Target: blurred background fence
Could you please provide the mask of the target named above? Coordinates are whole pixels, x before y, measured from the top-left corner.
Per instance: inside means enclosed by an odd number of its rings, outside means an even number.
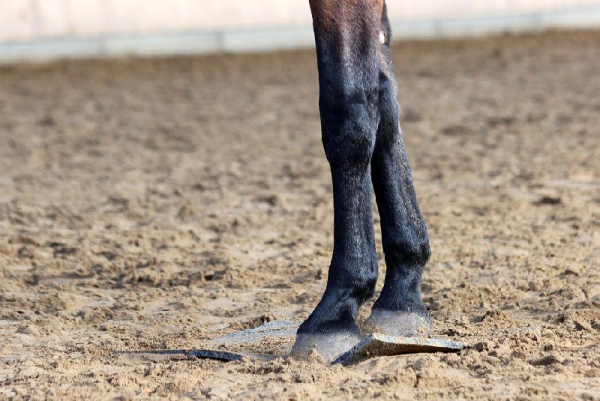
[[[121,55],[188,54],[222,52],[246,52],[307,47],[313,46],[310,11],[307,0],[0,0],[0,61],[42,60],[59,58],[116,56]],[[581,28],[600,27],[600,0],[387,0],[396,39],[470,36],[512,32],[538,31],[550,28]]]

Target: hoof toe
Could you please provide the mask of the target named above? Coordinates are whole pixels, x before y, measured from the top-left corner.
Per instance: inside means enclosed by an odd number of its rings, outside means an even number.
[[[360,342],[362,336],[352,333],[340,332],[335,333],[319,334],[308,334],[302,333],[297,335],[296,341],[292,350],[292,357],[299,359],[306,359],[315,351],[327,362],[331,362]]]
[[[432,323],[431,319],[428,315],[424,315],[412,312],[394,311],[374,309],[370,317],[365,322],[363,326],[364,331],[371,333],[379,333],[390,336],[397,337],[423,337],[429,335],[432,330]]]

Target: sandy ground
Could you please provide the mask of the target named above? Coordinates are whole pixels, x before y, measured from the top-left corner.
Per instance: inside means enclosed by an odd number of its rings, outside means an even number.
[[[395,48],[405,135],[418,193],[431,236],[433,253],[423,284],[425,301],[435,320],[435,335],[469,342],[474,347],[461,353],[376,358],[353,367],[328,367],[317,359],[300,363],[284,357],[290,340],[261,343],[251,351],[275,358],[228,363],[112,355],[115,350],[201,347],[221,335],[280,319],[303,319],[316,304],[324,287],[332,242],[331,182],[320,140],[315,59],[311,51],[263,55],[60,63],[0,68],[0,398],[230,398],[387,398],[540,399],[577,397],[600,400],[600,33],[581,32],[462,41],[403,43]]]

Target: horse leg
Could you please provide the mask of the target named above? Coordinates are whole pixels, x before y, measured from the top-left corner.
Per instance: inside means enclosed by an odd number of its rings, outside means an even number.
[[[429,241],[425,224],[418,205],[399,122],[399,109],[390,48],[391,34],[387,13],[384,6],[382,22],[381,66],[379,76],[379,101],[380,119],[372,162],[372,178],[381,220],[383,243],[387,271],[382,291],[365,326],[370,331],[375,331],[394,336],[413,336],[428,333],[431,329],[431,321],[421,299],[421,278],[424,267],[430,256]]]
[[[320,92],[320,108],[323,144],[332,174],[334,210],[334,246],[325,293],[314,311],[299,328],[293,354],[297,356],[305,356],[314,348],[327,359],[331,359],[355,345],[360,340],[360,333],[355,321],[360,306],[373,294],[377,277],[377,261],[375,249],[372,212],[371,158],[375,145],[379,114],[378,108],[380,59],[380,49],[379,38],[383,0],[310,0],[316,42]]]

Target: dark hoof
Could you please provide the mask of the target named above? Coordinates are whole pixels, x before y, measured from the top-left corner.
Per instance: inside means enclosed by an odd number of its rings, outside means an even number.
[[[362,337],[356,334],[347,332],[334,332],[336,333],[318,334],[298,334],[292,350],[292,357],[299,359],[306,359],[315,351],[327,362],[331,362],[341,355],[346,352],[359,343]]]
[[[394,337],[423,337],[429,335],[432,330],[432,323],[431,318],[427,315],[403,311],[393,311],[378,309],[374,309],[371,315],[363,325],[363,330],[368,333],[379,333]]]

